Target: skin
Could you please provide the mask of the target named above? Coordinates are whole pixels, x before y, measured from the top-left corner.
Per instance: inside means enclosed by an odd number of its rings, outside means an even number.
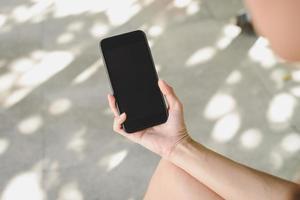
[[[153,175],[149,185],[148,189],[144,198],[144,200],[171,199],[172,200],[181,200],[185,199],[190,200],[199,200],[199,198],[206,200],[222,200],[224,199],[214,192],[209,188],[186,172],[172,163],[164,159],[161,159]]]
[[[119,115],[116,106],[115,98],[111,95],[107,95],[110,107],[114,114],[113,130],[134,142],[139,144],[162,157],[162,159],[150,183],[145,199],[186,199],[189,194],[191,199],[196,199],[205,196],[209,199],[252,200],[264,200],[268,199],[273,200],[290,200],[299,199],[300,189],[297,184],[284,180],[248,167],[233,161],[205,147],[191,138],[188,133],[184,122],[183,107],[172,87],[160,79],[158,84],[161,91],[166,97],[169,107],[169,117],[166,123],[134,133],[128,134],[123,130],[121,125],[126,119],[126,113]],[[191,185],[191,187],[183,187],[186,185]],[[180,179],[184,180],[181,183]],[[162,187],[167,189],[161,189]]]
[[[278,0],[245,0],[245,3],[252,18],[254,26],[258,33],[262,35],[267,38],[270,42],[272,49],[281,57],[290,62],[299,62],[300,58],[300,29],[299,22],[300,14],[299,10],[300,6],[300,1],[296,0],[286,0],[282,1]]]

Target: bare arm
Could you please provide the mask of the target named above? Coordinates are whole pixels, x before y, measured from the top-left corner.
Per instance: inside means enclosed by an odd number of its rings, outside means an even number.
[[[183,112],[183,106],[179,100],[171,86],[162,81],[159,81],[159,86],[162,92],[166,97],[169,107],[169,116],[166,123],[131,134],[127,134],[122,128],[121,124],[126,120],[126,114],[119,115],[115,103],[115,98],[111,95],[108,96],[109,104],[115,116],[113,127],[114,130],[132,141],[141,145],[158,154],[164,158],[170,161],[187,172],[219,195],[223,198],[229,200],[295,200],[300,198],[296,196],[299,189],[295,183],[289,182],[273,176],[260,172],[237,163],[206,148],[202,145],[192,140],[188,134],[184,121]]]
[[[300,199],[300,190],[299,186],[293,183],[253,169],[240,164],[233,161],[204,147],[191,139],[182,142],[178,145],[176,147],[170,156],[170,160],[210,188],[225,199],[232,200],[290,200]]]
[[[280,56],[285,59],[289,61],[300,61],[300,26],[299,22],[300,16],[300,1],[298,0],[257,0],[245,0],[246,5],[248,8],[254,23],[255,28],[259,33],[268,38],[274,51]]]

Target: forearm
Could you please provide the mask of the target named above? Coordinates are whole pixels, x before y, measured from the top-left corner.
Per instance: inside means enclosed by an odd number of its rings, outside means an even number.
[[[274,51],[280,56],[290,61],[300,61],[300,38],[299,40],[300,31],[299,22],[300,14],[299,10],[300,6],[300,1],[296,0],[275,1],[271,0],[245,0],[246,5],[250,13],[254,23],[255,28],[259,33],[268,38]]]
[[[198,180],[213,190],[225,199],[232,200],[242,200],[246,199],[253,200],[253,199],[260,200],[266,200],[270,199],[275,200],[291,200],[296,198],[296,193],[299,187],[295,184],[267,174],[260,172],[237,163],[208,149],[192,140],[188,141],[184,141],[176,147],[170,157],[170,161],[172,162],[186,171]]]

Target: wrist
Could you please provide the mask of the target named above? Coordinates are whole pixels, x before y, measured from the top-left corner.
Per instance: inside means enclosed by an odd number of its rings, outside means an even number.
[[[193,157],[195,152],[196,153],[198,157],[199,155],[198,153],[202,153],[200,154],[203,155],[205,155],[206,149],[205,147],[194,140],[189,136],[185,138],[176,145],[170,154],[168,158],[168,160],[174,163],[175,164],[183,157],[187,157],[185,156],[191,157],[189,156]]]
[[[170,152],[167,159],[171,161],[175,159],[174,158],[179,154],[182,154],[188,147],[189,146],[190,146],[195,142],[187,133],[186,137],[183,138],[175,144],[173,148]]]

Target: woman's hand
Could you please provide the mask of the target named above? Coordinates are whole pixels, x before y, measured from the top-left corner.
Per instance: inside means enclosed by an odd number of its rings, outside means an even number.
[[[163,124],[158,125],[144,130],[129,134],[125,132],[122,128],[122,124],[126,119],[126,113],[119,114],[117,110],[114,96],[108,94],[108,99],[110,107],[114,114],[113,130],[118,133],[124,136],[132,141],[141,145],[165,158],[168,158],[175,146],[182,141],[190,139],[184,121],[183,112],[183,108],[182,104],[179,100],[174,92],[173,88],[163,81],[159,79],[158,84],[161,91],[166,98],[169,106],[168,110],[169,114],[167,121]]]

